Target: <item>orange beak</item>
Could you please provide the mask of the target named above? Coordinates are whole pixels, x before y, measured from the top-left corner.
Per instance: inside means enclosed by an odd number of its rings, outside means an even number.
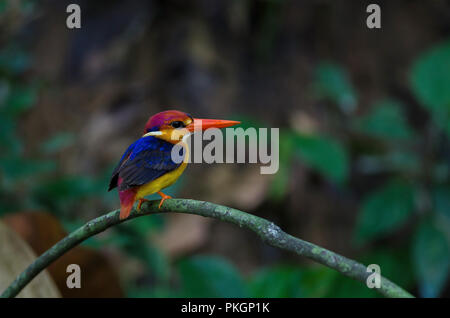
[[[201,130],[205,130],[209,128],[223,128],[233,126],[241,123],[238,121],[225,120],[211,119],[199,119],[195,118],[193,122],[186,127],[190,132],[198,131]]]

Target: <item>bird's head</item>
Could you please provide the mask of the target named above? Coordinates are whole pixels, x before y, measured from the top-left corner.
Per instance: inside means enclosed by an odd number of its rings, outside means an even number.
[[[150,117],[146,124],[143,137],[152,136],[159,138],[172,143],[177,143],[181,141],[183,137],[188,136],[196,131],[201,131],[210,128],[221,128],[228,127],[241,123],[237,121],[210,119],[200,119],[194,118],[188,114],[177,110],[168,110],[156,114]]]

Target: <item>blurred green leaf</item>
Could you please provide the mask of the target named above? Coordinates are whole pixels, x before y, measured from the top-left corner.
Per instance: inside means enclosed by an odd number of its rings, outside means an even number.
[[[411,86],[414,93],[419,101],[427,110],[431,112],[432,117],[436,124],[446,131],[450,136],[450,91],[447,84],[450,83],[450,40],[435,46],[420,56],[415,63],[412,68],[410,79]]]
[[[7,5],[7,1],[0,1],[0,14],[2,14],[6,11]]]
[[[34,0],[22,0],[20,4],[20,8],[22,12],[24,15],[28,15],[32,13],[35,9],[38,1]]]
[[[95,195],[97,190],[95,186],[95,181],[90,178],[81,176],[65,176],[53,179],[46,181],[41,181],[35,184],[32,192],[33,200],[51,211],[56,213],[63,210],[66,211],[71,207],[71,204],[78,203],[80,199]]]
[[[71,145],[72,145],[75,140],[75,137],[73,133],[72,133],[62,132],[64,133],[60,133],[53,136],[49,139],[42,143],[41,148],[42,151],[48,154],[51,154],[59,151]]]
[[[91,193],[92,191],[93,182],[90,178],[86,177],[76,176],[65,176],[58,179],[51,180],[42,184],[38,189],[39,192],[45,192],[46,196],[54,198],[71,198],[69,197],[77,198],[82,197]]]
[[[4,116],[0,115],[0,156],[10,157],[14,156],[18,156],[23,150],[23,146],[22,142],[16,134],[15,130],[16,128],[16,123],[13,119],[8,116]]]
[[[9,157],[5,158],[0,158],[0,170],[3,176],[8,179],[13,180],[19,179],[44,173],[50,172],[55,169],[55,164],[50,161],[35,160],[15,157]]]
[[[357,97],[356,92],[351,83],[348,75],[344,69],[338,65],[327,62],[319,64],[316,70],[314,83],[313,85],[313,89],[317,97],[320,98],[328,99],[334,102],[346,113],[351,113],[356,109],[357,103]]]
[[[270,198],[274,200],[274,201],[278,201],[284,198],[288,190],[288,186],[291,173],[291,167],[292,157],[294,150],[292,134],[293,133],[284,131],[283,129],[280,133],[279,146],[279,169],[270,185],[269,194]]]
[[[153,275],[157,281],[166,281],[169,276],[169,270],[170,266],[168,261],[166,257],[162,251],[155,247],[150,245],[148,241],[143,238],[139,240],[131,240],[130,243],[123,247],[123,250],[129,255],[131,255],[143,261],[148,269]]]
[[[13,87],[7,98],[4,106],[1,110],[5,113],[12,116],[16,116],[29,109],[34,105],[37,96],[37,92],[35,88],[31,86],[13,86]]]
[[[334,283],[335,283],[337,276],[341,276],[338,272],[327,267],[319,265],[315,265],[302,269],[301,286],[304,296],[302,297],[335,297],[332,293]]]
[[[170,266],[169,261],[163,251],[153,246],[148,246],[148,254],[147,263],[149,267],[153,272],[158,281],[164,282],[168,281],[170,272]]]
[[[382,297],[373,289],[368,288],[365,284],[342,275],[336,275],[327,297],[342,298],[375,298]]]
[[[437,183],[442,183],[447,182],[450,178],[450,165],[447,160],[447,163],[445,159],[446,158],[441,158],[445,160],[440,160],[434,163],[433,167],[433,170],[431,174],[434,182]]]
[[[444,216],[450,220],[450,186],[440,186],[435,188],[434,187],[432,194],[433,198],[434,210],[438,213]]]
[[[411,184],[399,180],[395,180],[390,182],[386,185],[370,194],[364,199],[358,216],[358,220],[355,231],[355,235],[356,243],[362,244],[379,237],[384,236],[392,232],[401,226],[406,222],[413,212],[414,204],[414,189]]]
[[[248,297],[248,292],[241,276],[237,270],[227,261],[221,258],[206,256],[198,256],[182,261],[177,265],[180,275],[183,297],[231,297],[235,298],[242,297]]]
[[[329,292],[328,297],[341,298],[375,298],[382,297],[374,289],[368,288],[365,284],[349,278],[345,276],[341,275],[337,275],[334,280]]]
[[[274,267],[263,269],[252,275],[248,283],[250,293],[251,297],[271,297],[275,298],[290,297],[303,297],[301,281],[302,272],[298,267],[282,266],[274,266]]]
[[[28,54],[16,47],[10,46],[5,48],[0,51],[0,73],[3,73],[8,76],[18,75],[22,73],[29,67],[30,63],[30,58]]]
[[[349,157],[345,148],[339,141],[329,137],[303,135],[297,134],[294,138],[295,146],[300,157],[306,164],[315,169],[326,178],[327,178],[336,183],[342,183],[347,180],[349,169]]]
[[[413,244],[413,258],[415,271],[418,278],[420,294],[424,297],[438,297],[446,283],[448,279],[450,270],[450,245],[446,236],[430,221],[426,219],[419,227],[414,237]]]
[[[414,152],[405,150],[406,151],[399,150],[395,150],[390,151],[384,156],[382,157],[382,161],[388,166],[395,170],[400,171],[416,171],[420,168],[421,160],[418,155]]]
[[[0,105],[1,105],[6,102],[6,98],[8,97],[10,89],[10,85],[9,81],[5,80],[2,80],[0,77]]]
[[[388,152],[378,155],[360,155],[356,163],[356,169],[362,173],[367,174],[376,174],[390,172],[388,173],[397,172],[404,172],[413,174],[420,169],[420,159],[417,153],[411,151],[396,149],[394,149]]]
[[[413,131],[407,123],[405,114],[403,113],[401,104],[397,101],[393,100],[384,100],[374,104],[370,113],[356,120],[355,125],[356,129],[361,132],[370,136],[381,138],[389,140],[394,139],[408,139],[413,137]]]

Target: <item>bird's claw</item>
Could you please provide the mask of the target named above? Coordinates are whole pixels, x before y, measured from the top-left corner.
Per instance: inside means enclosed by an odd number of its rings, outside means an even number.
[[[166,199],[171,199],[172,197],[161,192],[158,192],[158,193],[162,198],[159,204],[159,208],[160,210],[163,203]]]

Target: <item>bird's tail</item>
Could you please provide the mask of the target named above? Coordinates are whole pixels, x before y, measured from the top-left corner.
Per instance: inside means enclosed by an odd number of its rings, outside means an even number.
[[[134,203],[136,199],[136,192],[132,189],[126,189],[128,190],[119,191],[119,196],[121,205],[120,214],[120,220],[126,219],[129,215]]]

